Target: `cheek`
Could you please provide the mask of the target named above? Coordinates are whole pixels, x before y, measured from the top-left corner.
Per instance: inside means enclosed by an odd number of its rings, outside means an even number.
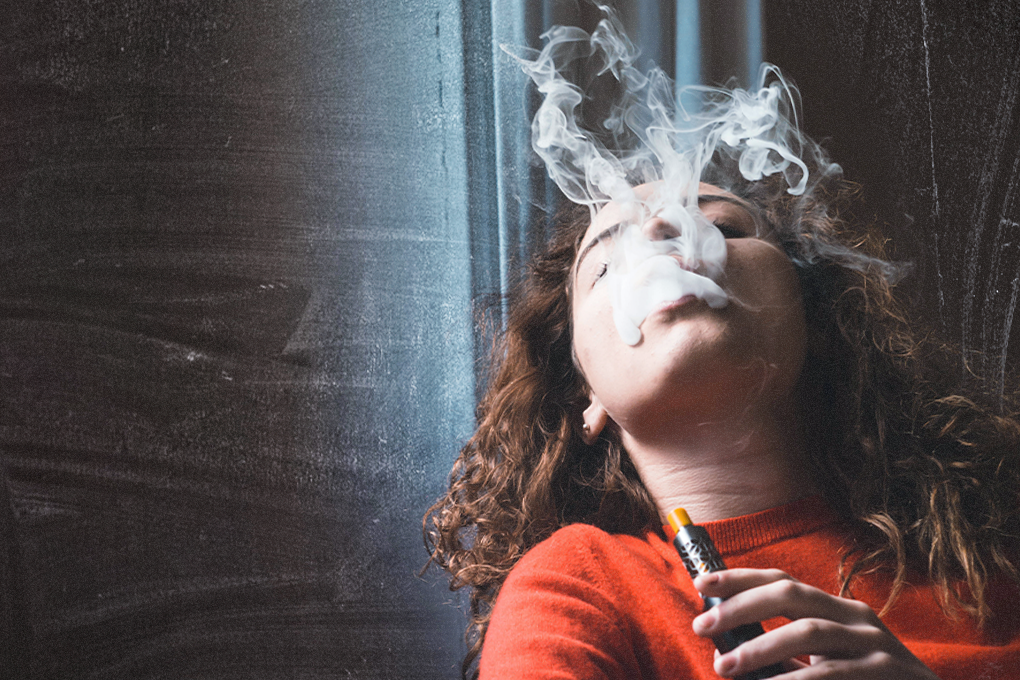
[[[609,303],[599,305],[597,299],[588,298],[575,308],[572,314],[574,351],[576,359],[589,382],[605,369],[608,358],[612,356],[616,350],[616,335]]]
[[[590,298],[581,301],[572,312],[573,336],[573,349],[576,362],[590,388],[605,402],[613,402],[617,392],[627,392],[628,378],[635,368],[632,364],[634,357],[634,349],[624,343],[616,329],[612,309],[607,299],[600,299],[597,291],[590,294]]]
[[[782,251],[763,241],[748,240],[731,244],[727,273],[734,295],[742,309],[741,335],[755,347],[750,352],[760,355],[766,362],[784,374],[783,384],[791,384],[796,381],[804,358],[806,337],[806,324],[800,287],[794,266]]]

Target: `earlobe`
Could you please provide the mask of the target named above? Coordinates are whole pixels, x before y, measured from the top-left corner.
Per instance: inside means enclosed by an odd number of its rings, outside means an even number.
[[[596,441],[608,421],[608,414],[596,395],[591,394],[591,404],[583,411],[583,417],[582,438],[586,444],[591,445]]]

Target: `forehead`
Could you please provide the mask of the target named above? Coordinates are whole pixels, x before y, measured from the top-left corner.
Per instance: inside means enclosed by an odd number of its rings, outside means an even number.
[[[582,238],[581,243],[586,243],[609,227],[619,222],[624,218],[623,209],[616,202],[609,202],[595,216]],[[742,199],[731,193],[723,190],[716,186],[704,183],[699,183],[699,196],[706,196],[711,195],[728,197],[743,203]],[[635,193],[640,200],[649,199],[656,190],[660,188],[662,184],[643,184],[634,188]]]

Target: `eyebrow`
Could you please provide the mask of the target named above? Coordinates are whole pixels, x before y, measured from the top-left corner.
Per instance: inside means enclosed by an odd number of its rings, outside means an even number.
[[[614,236],[625,226],[625,222],[618,222],[603,230],[586,244],[581,251],[576,262],[574,274],[576,276],[580,268],[584,258],[590,250],[603,240]]]
[[[752,214],[753,207],[742,199],[737,197],[715,194],[698,195],[698,204],[709,204],[719,202],[726,202],[737,206]]]
[[[579,254],[575,265],[574,276],[579,272],[583,260],[590,250],[603,240],[616,235],[626,223],[618,222],[608,227],[594,237],[584,246]],[[732,204],[748,212],[753,219],[758,222],[755,212],[751,206],[741,199],[729,196],[714,194],[707,194],[698,196],[698,205],[724,202]]]

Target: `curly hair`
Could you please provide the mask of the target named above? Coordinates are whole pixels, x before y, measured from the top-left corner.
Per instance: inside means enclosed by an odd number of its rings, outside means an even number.
[[[802,286],[809,347],[798,385],[799,410],[808,436],[814,475],[829,505],[856,528],[854,545],[848,546],[840,568],[841,595],[849,595],[856,576],[880,569],[892,571],[894,583],[883,612],[893,604],[911,568],[928,574],[938,588],[947,614],[961,608],[982,623],[991,613],[985,595],[989,579],[998,573],[1019,581],[1014,559],[1020,522],[1020,426],[1012,413],[998,414],[989,395],[949,382],[960,355],[926,335],[916,334],[901,305],[896,301],[881,241],[843,214],[853,203],[855,187],[831,177],[806,197],[790,197],[769,180],[749,184],[739,191],[777,230],[781,246],[794,263]],[[588,391],[583,377],[573,362],[568,281],[573,261],[590,219],[587,208],[574,208],[557,219],[549,243],[533,259],[523,280],[510,295],[507,325],[494,346],[488,387],[478,407],[478,429],[456,458],[447,493],[428,510],[423,525],[430,561],[449,572],[452,590],[470,586],[469,648],[461,675],[474,678],[493,602],[510,570],[526,551],[568,523],[589,523],[611,533],[638,534],[659,522],[655,506],[615,433],[607,430],[592,447],[583,443],[580,428]]]

